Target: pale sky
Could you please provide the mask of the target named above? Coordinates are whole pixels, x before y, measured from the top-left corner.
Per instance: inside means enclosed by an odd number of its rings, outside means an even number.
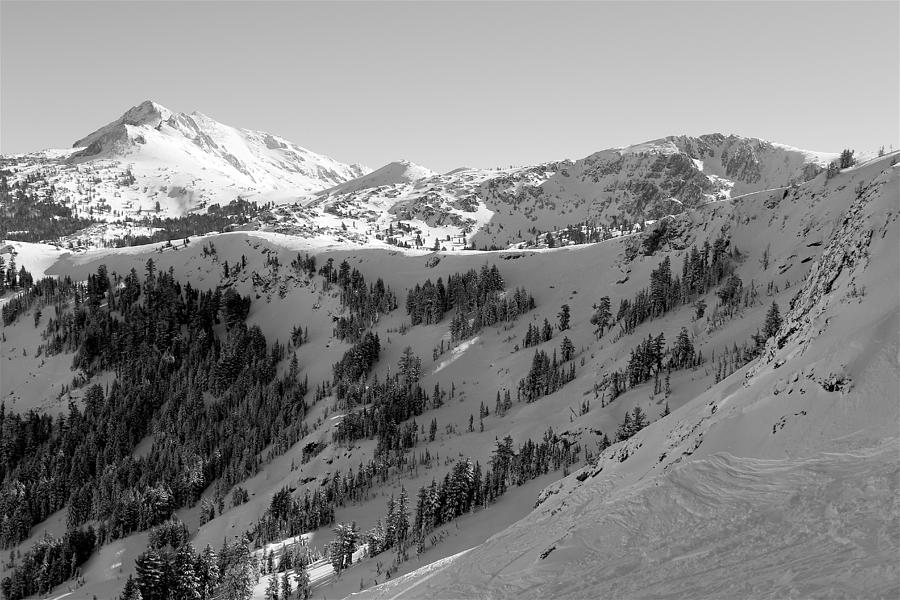
[[[900,2],[611,3],[414,3],[110,2],[2,2],[0,6],[0,153],[13,153],[67,146],[147,98],[180,112],[200,111],[226,124],[270,132],[343,162],[359,162],[374,168],[403,157],[441,172],[460,166],[494,167],[582,157],[599,150],[674,134],[739,133],[815,150],[836,151],[846,146],[865,152],[898,144]]]

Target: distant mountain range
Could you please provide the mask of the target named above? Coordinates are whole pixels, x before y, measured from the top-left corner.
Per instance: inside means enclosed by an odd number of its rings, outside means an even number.
[[[545,232],[588,225],[614,228],[659,218],[699,204],[809,180],[823,170],[838,153],[818,153],[737,135],[672,136],[628,147],[603,150],[583,158],[499,170],[462,168],[442,175],[408,161],[393,162],[374,171],[359,165],[346,165],[271,134],[227,126],[201,113],[177,113],[149,100],[129,109],[119,118],[74,143],[73,148],[0,157],[0,165],[13,181],[27,177],[44,198],[70,208],[74,215],[109,223],[137,222],[147,215],[176,216],[205,211],[211,204],[225,204],[239,197],[252,202],[284,205],[250,227],[364,245],[381,244],[498,247],[538,243]],[[398,232],[393,231],[400,221],[407,226]]]

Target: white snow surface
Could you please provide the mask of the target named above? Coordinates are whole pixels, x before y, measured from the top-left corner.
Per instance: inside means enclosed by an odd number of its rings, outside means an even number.
[[[77,213],[109,221],[152,211],[158,201],[163,215],[176,216],[194,210],[201,210],[213,203],[225,204],[239,196],[249,200],[282,202],[295,201],[302,196],[367,174],[368,169],[359,165],[348,165],[306,149],[276,135],[224,125],[201,113],[176,113],[150,100],[127,110],[123,116],[77,141],[70,151],[53,150],[3,157],[3,163],[21,175],[41,172],[56,188],[55,201],[75,206]]]
[[[805,156],[808,160],[808,161],[823,167],[827,167],[828,164],[840,158],[840,152],[824,152],[801,149],[788,145],[775,142],[769,142],[775,147],[792,152],[799,153]]]
[[[434,171],[406,160],[402,160],[390,163],[376,170],[318,193],[321,194],[338,194],[355,192],[365,189],[408,183],[436,175]]]
[[[37,280],[45,277],[45,271],[66,252],[55,245],[48,244],[0,240],[0,254],[8,268],[11,258],[15,260],[17,269],[23,267]]]

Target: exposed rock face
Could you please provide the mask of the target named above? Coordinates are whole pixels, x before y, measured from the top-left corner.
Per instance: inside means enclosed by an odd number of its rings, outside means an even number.
[[[527,213],[533,227],[542,231],[586,221],[596,220],[609,222],[614,216],[636,222],[680,213],[684,208],[755,191],[782,187],[814,178],[825,166],[823,155],[774,144],[763,140],[732,135],[711,134],[698,137],[672,136],[624,148],[604,150],[574,162],[546,164],[539,180],[520,184],[511,173],[487,180],[479,196],[495,214],[490,233],[479,234],[479,243],[502,245],[514,241],[508,236],[520,227],[513,228],[507,207]]]
[[[802,287],[792,301],[790,308],[777,335],[768,340],[764,355],[747,373],[747,381],[775,361],[779,350],[792,340],[801,340],[801,349],[813,341],[820,327],[826,327],[829,319],[827,312],[836,305],[865,295],[865,285],[859,282],[870,263],[870,248],[877,231],[883,238],[898,219],[896,197],[887,188],[897,189],[898,172],[895,166],[886,170],[866,185],[861,180],[856,190],[856,198],[841,219],[819,259],[814,264]]]

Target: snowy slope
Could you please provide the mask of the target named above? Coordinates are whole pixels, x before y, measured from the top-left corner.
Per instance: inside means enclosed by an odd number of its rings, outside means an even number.
[[[762,357],[625,442],[610,447],[597,461],[544,490],[532,514],[464,554],[358,594],[360,598],[398,598],[771,597],[896,597],[900,591],[900,509],[896,501],[900,486],[898,406],[900,305],[896,292],[900,230],[896,200],[900,191],[900,169],[883,159],[865,178],[848,175],[824,185],[835,196],[852,184],[856,189],[824,238],[805,239],[814,247],[824,241],[824,249],[802,282],[779,334],[770,340]]]
[[[368,171],[362,166],[344,164],[310,151],[272,134],[231,127],[200,113],[176,113],[152,101],[146,101],[126,111],[123,116],[77,141],[71,151],[51,151],[2,157],[2,167],[16,171],[17,176],[38,175],[55,188],[54,200],[75,207],[79,214],[90,214],[105,221],[155,210],[156,201],[165,214],[177,216],[213,203],[226,203],[239,196],[252,200],[284,202],[359,177]]]
[[[431,170],[406,160],[401,160],[390,163],[372,172],[335,186],[319,193],[328,195],[351,193],[366,189],[414,182],[436,174]]]
[[[414,247],[437,248],[448,250],[474,245],[479,248],[543,247],[543,234],[572,226],[582,229],[587,223],[602,230],[604,238],[623,234],[622,223],[644,223],[697,206],[763,190],[781,189],[813,179],[836,154],[810,152],[753,138],[712,134],[698,137],[674,136],[627,147],[604,150],[577,161],[564,161],[498,170],[458,169],[442,175],[429,174],[406,163],[394,163],[358,179],[319,193],[318,199],[301,207],[280,207],[272,223],[262,226],[286,233],[327,236],[351,229],[356,244],[365,245],[389,240]],[[397,223],[406,222],[412,230],[397,232]],[[327,215],[340,217],[338,223]]]
[[[390,186],[396,198],[374,188],[316,198],[307,206],[278,206],[262,230],[210,235],[183,245],[91,250],[60,257],[46,272],[82,278],[104,263],[112,273],[142,268],[148,258],[202,290],[221,283],[222,264],[247,258],[249,268],[232,285],[254,298],[250,318],[268,337],[284,342],[288,324],[309,324],[311,341],[298,351],[303,370],[313,382],[330,379],[330,367],[349,346],[332,338],[332,318],[340,312],[337,300],[316,281],[298,281],[287,266],[299,250],[349,262],[371,280],[381,276],[401,297],[416,283],[487,264],[497,264],[509,287],[524,285],[536,296],[537,309],[508,328],[487,329],[469,342],[432,360],[432,350],[447,334],[447,324],[408,329],[403,308],[383,318],[376,328],[385,346],[375,371],[384,379],[408,344],[423,360],[424,386],[455,384],[460,399],[422,415],[420,423],[436,417],[442,429],[437,439],[416,448],[439,454],[445,462],[375,490],[369,499],[339,508],[337,521],[355,520],[366,530],[383,514],[385,500],[402,482],[410,491],[447,472],[446,460],[465,455],[486,464],[497,436],[512,435],[516,442],[539,438],[550,426],[593,449],[597,430],[612,434],[626,411],[640,404],[655,420],[664,400],[641,385],[601,408],[595,388],[610,370],[623,367],[634,344],[652,332],[672,341],[684,324],[706,356],[747,340],[757,329],[771,299],[786,307],[799,288],[807,299],[787,321],[807,327],[765,361],[748,388],[741,386],[744,369],[715,386],[710,368],[673,373],[669,403],[675,412],[600,459],[601,474],[551,485],[560,472],[511,491],[496,505],[450,524],[424,556],[403,564],[397,575],[475,546],[474,550],[431,570],[428,581],[405,593],[402,587],[383,596],[444,597],[493,594],[596,596],[603,589],[563,587],[582,576],[573,558],[596,548],[602,561],[619,567],[606,578],[625,595],[651,595],[615,578],[644,559],[639,552],[623,554],[621,538],[597,533],[590,523],[651,523],[645,528],[614,530],[643,544],[660,544],[662,558],[672,556],[672,573],[692,576],[710,557],[690,554],[708,547],[725,556],[728,542],[741,542],[740,529],[771,536],[774,556],[780,531],[788,536],[816,525],[800,518],[789,499],[819,515],[815,499],[873,482],[872,505],[860,505],[858,530],[836,534],[852,540],[866,538],[868,522],[884,513],[882,440],[896,419],[896,407],[883,400],[898,371],[885,334],[897,330],[890,318],[897,256],[885,254],[885,247],[897,246],[897,172],[885,157],[826,180],[823,173],[798,187],[697,205],[672,219],[672,236],[656,256],[634,254],[640,235],[556,250],[486,252],[399,252],[374,236],[401,219],[421,226],[427,246],[438,227],[441,211],[473,218],[472,229],[486,225],[495,215],[485,200],[493,189],[517,189],[526,194],[575,163],[493,171],[468,169]],[[687,247],[713,240],[725,230],[745,257],[737,272],[746,284],[774,282],[781,289],[720,326],[692,319],[690,306],[644,325],[617,343],[595,339],[589,321],[592,303],[606,293],[616,302],[641,290],[664,254],[678,267]],[[217,544],[252,525],[281,486],[312,489],[321,479],[357,466],[372,455],[375,443],[367,439],[352,448],[330,446],[301,467],[302,445],[329,438],[337,416],[320,404],[309,418],[322,425],[243,484],[252,498],[200,527],[197,507],[178,512],[195,534],[194,545]],[[487,417],[484,432],[464,432],[469,416],[499,389],[510,388],[527,373],[533,351],[513,351],[528,324],[554,317],[564,301],[572,307],[572,338],[581,360],[575,381],[537,402],[517,405],[504,417]],[[15,340],[4,348],[3,368],[23,372],[14,411],[31,405],[54,412],[67,398],[49,408],[23,397],[37,378],[55,390],[70,377],[71,356],[59,355],[61,366],[32,360],[39,335],[28,316],[5,332]],[[105,547],[83,567],[87,586],[75,592],[114,598],[147,539],[138,534]],[[315,596],[340,597],[385,579],[370,559],[359,564],[341,580],[326,580]],[[822,388],[843,364],[866,385],[845,395]],[[795,364],[768,372],[801,335],[810,341]],[[447,580],[444,569],[458,563],[477,575],[469,589]],[[797,530],[755,522],[787,502],[782,523],[798,521]],[[706,530],[693,515],[709,513],[709,498],[723,497],[721,513]],[[310,229],[300,237],[276,233],[295,212]],[[821,300],[830,275],[821,265],[842,265],[844,275]],[[637,181],[659,159],[634,153]],[[709,154],[688,158],[687,169],[714,169]],[[798,590],[816,564],[805,558],[798,562]],[[737,534],[704,542],[703,536],[727,528],[733,516]],[[834,502],[834,511],[850,511],[857,499],[852,495]],[[870,249],[863,253],[854,235],[873,231]],[[572,411],[586,398],[595,400],[589,412],[573,418]],[[759,581],[766,579],[765,564],[746,559]],[[550,485],[543,504],[528,517],[541,487]],[[749,499],[743,503],[728,492],[743,486]],[[314,545],[327,543],[329,531],[315,531]],[[854,213],[863,220],[848,229],[841,224]],[[201,248],[214,242],[218,255],[209,258]],[[815,477],[819,472],[833,473],[833,485]],[[807,558],[813,543],[793,546]],[[545,577],[563,582],[559,588],[544,587]],[[559,539],[563,541],[542,560],[537,557]],[[682,538],[684,547],[665,546],[665,540]],[[842,549],[817,538],[829,554]],[[513,564],[503,566],[522,550],[534,547]],[[861,184],[868,204],[855,204]],[[770,266],[760,264],[764,249],[772,256]],[[701,595],[709,587],[671,595]],[[559,336],[544,346],[549,352],[558,346]],[[517,580],[532,582],[535,588],[520,589]],[[718,588],[720,598],[740,590]],[[804,488],[791,488],[792,477],[804,482]],[[801,284],[810,274],[822,284]],[[269,265],[272,255],[279,258],[281,269]],[[732,515],[732,511],[751,511],[750,517]],[[597,471],[593,464],[577,475]],[[824,327],[828,336],[811,335]],[[645,495],[659,487],[659,497]]]
[[[65,253],[54,245],[0,240],[0,255],[8,268],[13,260],[17,269],[24,268],[31,273],[35,280],[45,277],[45,271]]]

